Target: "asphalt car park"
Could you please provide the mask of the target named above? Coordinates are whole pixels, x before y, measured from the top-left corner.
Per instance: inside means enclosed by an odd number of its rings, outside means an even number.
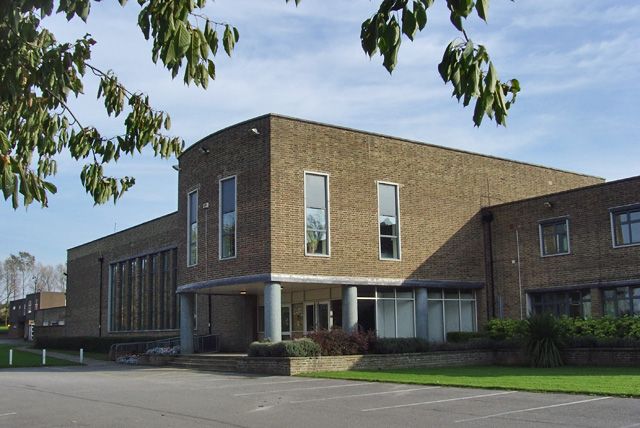
[[[0,427],[60,427],[75,426],[120,427],[154,427],[161,426],[190,427],[328,427],[499,427],[640,427],[640,400],[628,398],[526,392],[347,381],[296,377],[258,376],[195,371],[183,369],[132,367],[107,363],[88,367],[17,369],[0,371]]]

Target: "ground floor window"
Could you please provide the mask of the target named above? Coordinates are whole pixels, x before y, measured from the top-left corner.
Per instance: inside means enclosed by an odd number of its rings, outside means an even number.
[[[109,264],[109,326],[111,332],[176,329],[179,309],[176,293],[177,276],[176,249],[162,251]]]
[[[538,293],[529,293],[532,315],[549,314],[556,316],[565,316],[586,318],[591,316],[591,297],[589,289],[573,290]]]
[[[467,290],[428,290],[428,306],[427,310],[428,326],[428,337],[430,341],[437,342],[444,342],[446,339],[446,334],[450,332],[465,331],[476,331],[476,301],[474,292]]]
[[[640,315],[640,285],[635,285],[603,290],[604,316],[620,317],[626,315]]]
[[[388,287],[364,287],[358,290],[358,322],[361,329],[366,331],[371,330],[376,331],[379,337],[415,337],[415,304],[414,293],[412,289],[400,289]]]

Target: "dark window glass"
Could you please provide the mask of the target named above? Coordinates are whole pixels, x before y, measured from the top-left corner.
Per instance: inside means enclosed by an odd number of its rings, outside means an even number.
[[[192,265],[197,264],[197,241],[198,237],[197,235],[198,229],[197,225],[198,215],[198,191],[188,194],[188,212],[187,253],[187,264]]]
[[[236,253],[236,191],[236,181],[235,176],[227,179],[222,180],[220,187],[221,191],[220,200],[221,225],[220,232],[220,259],[235,257]]]
[[[371,331],[376,331],[375,313],[376,309],[376,300],[362,300],[358,299],[358,320],[359,330],[364,332]]]
[[[380,257],[384,259],[400,259],[398,224],[397,186],[382,183],[378,183],[378,190],[379,229],[380,241]]]
[[[636,207],[635,208],[626,210],[617,210],[612,216],[613,220],[614,236],[616,246],[639,244],[640,242],[640,208]]]
[[[328,205],[327,176],[315,174],[305,174],[305,208],[306,226],[305,245],[307,254],[328,255],[329,251],[328,222]]]
[[[564,219],[555,221],[545,222],[540,225],[540,229],[543,255],[549,255],[566,254],[569,252],[568,231],[568,220]]]
[[[533,314],[542,314],[546,313],[556,316],[587,317],[591,316],[591,301],[590,290],[574,290],[570,291],[565,291],[530,294]]]

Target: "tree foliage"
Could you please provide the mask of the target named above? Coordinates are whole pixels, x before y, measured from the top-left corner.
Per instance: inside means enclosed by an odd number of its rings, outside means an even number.
[[[0,3],[0,75],[3,83],[0,87],[0,186],[5,200],[11,199],[14,208],[35,201],[46,207],[49,194],[56,194],[57,188],[50,180],[57,170],[56,157],[65,150],[75,160],[83,163],[80,176],[81,183],[97,205],[119,197],[136,182],[132,176],[114,177],[106,173],[105,166],[125,155],[134,155],[150,145],[157,157],[168,158],[179,154],[185,145],[181,138],[165,134],[172,127],[169,115],[153,108],[147,95],[127,89],[112,70],[102,70],[91,62],[91,49],[98,42],[89,34],[75,41],[59,41],[42,23],[53,14],[63,14],[67,20],[80,19],[87,22],[94,0],[7,0]],[[182,72],[183,81],[206,89],[209,81],[217,76],[213,59],[221,47],[230,57],[239,39],[239,31],[230,24],[213,20],[201,13],[207,0],[137,0],[139,10],[137,24],[144,38],[152,42],[151,60],[164,66],[174,78]],[[487,20],[489,0],[444,0],[451,12],[451,22],[463,37],[448,44],[438,69],[443,80],[453,85],[453,95],[466,106],[475,98],[474,123],[479,127],[485,115],[505,126],[507,113],[520,87],[516,80],[501,82],[484,46],[473,44],[464,30],[463,21],[475,11],[482,20]],[[396,65],[403,34],[410,40],[426,27],[428,12],[435,0],[382,0],[378,11],[362,23],[361,40],[363,49],[371,57],[378,51],[383,57],[383,65],[391,73]],[[84,82],[91,77],[99,80],[97,96],[108,115],[122,120],[122,132],[117,135],[106,135],[94,126],[87,123],[69,105],[70,97],[77,97],[84,93]],[[118,0],[123,7],[127,0]]]

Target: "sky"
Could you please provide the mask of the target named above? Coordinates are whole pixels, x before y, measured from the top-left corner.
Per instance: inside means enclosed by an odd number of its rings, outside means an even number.
[[[220,53],[215,59],[217,76],[207,90],[185,86],[180,76],[172,80],[169,72],[151,61],[151,47],[136,25],[139,6],[133,0],[123,8],[114,1],[93,3],[88,23],[56,16],[44,20],[44,25],[53,31],[59,41],[68,41],[89,33],[99,42],[93,48],[92,63],[103,69],[112,69],[129,89],[149,94],[153,106],[171,114],[171,134],[183,137],[187,147],[212,132],[259,115],[275,113],[604,177],[608,181],[640,174],[640,50],[640,4],[635,0],[586,2],[582,0],[545,0],[491,1],[488,24],[473,15],[465,24],[471,39],[486,46],[502,80],[518,78],[523,88],[509,114],[507,127],[498,127],[487,119],[479,129],[472,125],[472,107],[464,108],[451,95],[451,87],[444,84],[436,70],[445,48],[458,34],[449,21],[445,3],[438,0],[430,11],[427,27],[411,42],[404,37],[396,70],[389,76],[377,55],[371,59],[360,50],[360,24],[375,11],[380,0],[303,0],[298,7],[283,0],[219,0],[209,3],[204,13],[217,21],[229,22],[238,28],[241,36],[231,59]],[[58,159],[58,173],[52,180],[59,187],[46,209],[34,204],[14,211],[6,200],[0,204],[1,231],[0,260],[19,251],[30,251],[41,263],[64,263],[67,249],[177,210],[177,173],[170,167],[178,161],[155,159],[151,153],[145,152],[107,167],[108,174],[136,176],[136,185],[116,203],[95,206],[80,184],[81,165],[64,152]],[[120,123],[106,117],[103,106],[96,102],[97,81],[87,78],[84,95],[70,103],[83,123],[92,123],[106,134],[118,134]]]

